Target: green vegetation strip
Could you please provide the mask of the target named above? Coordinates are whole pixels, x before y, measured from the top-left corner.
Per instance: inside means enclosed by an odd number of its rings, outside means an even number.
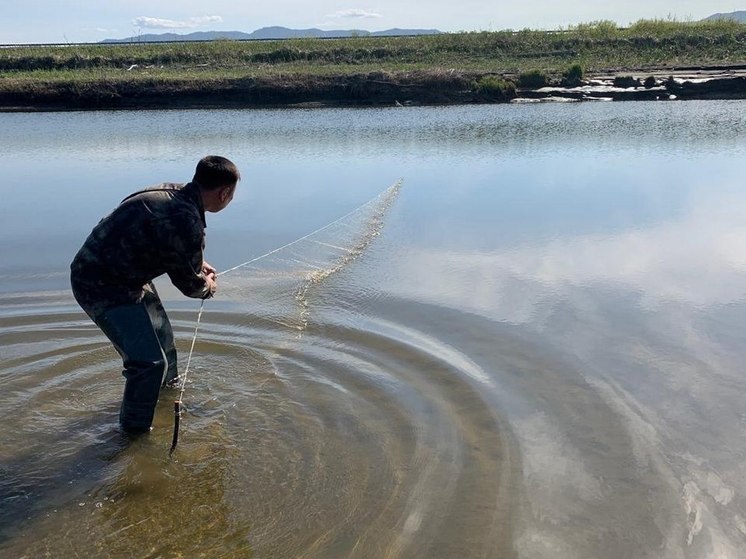
[[[244,42],[221,40],[212,42],[75,45],[59,47],[13,47],[0,50],[0,96],[8,102],[21,95],[52,96],[51,89],[69,96],[87,88],[114,89],[119,96],[123,86],[198,91],[207,87],[232,88],[249,83],[252,87],[313,88],[334,77],[346,83],[360,75],[377,74],[382,82],[406,84],[429,75],[429,83],[451,83],[450,87],[462,87],[466,82],[476,92],[510,89],[507,80],[524,87],[540,87],[552,79],[567,77],[572,66],[586,72],[643,70],[682,66],[746,64],[746,25],[728,21],[690,22],[643,20],[623,29],[608,21],[584,24],[557,31],[534,30],[462,33],[412,37],[363,37],[331,40],[307,39]]]

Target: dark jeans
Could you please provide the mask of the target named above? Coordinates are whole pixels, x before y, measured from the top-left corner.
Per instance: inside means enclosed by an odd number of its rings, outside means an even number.
[[[112,343],[122,358],[124,367],[123,374],[126,379],[123,399],[120,412],[120,423],[123,430],[134,432],[150,430],[160,389],[178,376],[177,367],[177,358],[172,328],[153,283],[149,283],[145,288],[145,293],[141,303],[118,306],[107,310],[97,316],[93,316],[84,309]]]

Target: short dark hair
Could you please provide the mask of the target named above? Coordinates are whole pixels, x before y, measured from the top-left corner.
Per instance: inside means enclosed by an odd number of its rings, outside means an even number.
[[[235,185],[241,178],[238,169],[234,163],[224,157],[213,155],[202,158],[198,163],[192,181],[197,183],[203,188],[210,190],[216,189],[222,187]]]

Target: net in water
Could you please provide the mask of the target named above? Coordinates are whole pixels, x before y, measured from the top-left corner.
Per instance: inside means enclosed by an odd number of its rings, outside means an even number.
[[[251,301],[253,315],[302,332],[307,326],[312,296],[315,289],[331,277],[345,269],[360,257],[383,229],[385,216],[398,195],[402,182],[398,181],[367,202],[336,220],[296,240],[221,272],[219,280],[220,299],[245,302]]]

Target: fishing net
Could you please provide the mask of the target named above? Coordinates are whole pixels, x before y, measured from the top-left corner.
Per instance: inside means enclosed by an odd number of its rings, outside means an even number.
[[[336,220],[294,241],[220,273],[218,282],[221,302],[225,305],[227,301],[252,305],[251,314],[287,327],[302,331],[307,325],[311,298],[315,288],[346,268],[361,256],[382,230],[386,213],[398,195],[401,185],[400,181],[359,207]]]
[[[338,219],[289,243],[221,272],[218,281],[220,292],[219,301],[210,301],[210,312],[229,309],[233,315],[242,306],[243,316],[250,316],[254,327],[260,327],[266,333],[281,328],[288,328],[301,334],[308,324],[312,296],[315,290],[333,276],[343,271],[361,256],[382,230],[386,213],[398,195],[401,185],[400,180],[372,199]],[[181,377],[179,398],[174,403],[175,422],[170,453],[174,452],[178,442],[183,397],[205,306],[203,300],[198,314],[184,373]],[[231,323],[232,329],[245,331],[246,325]]]

